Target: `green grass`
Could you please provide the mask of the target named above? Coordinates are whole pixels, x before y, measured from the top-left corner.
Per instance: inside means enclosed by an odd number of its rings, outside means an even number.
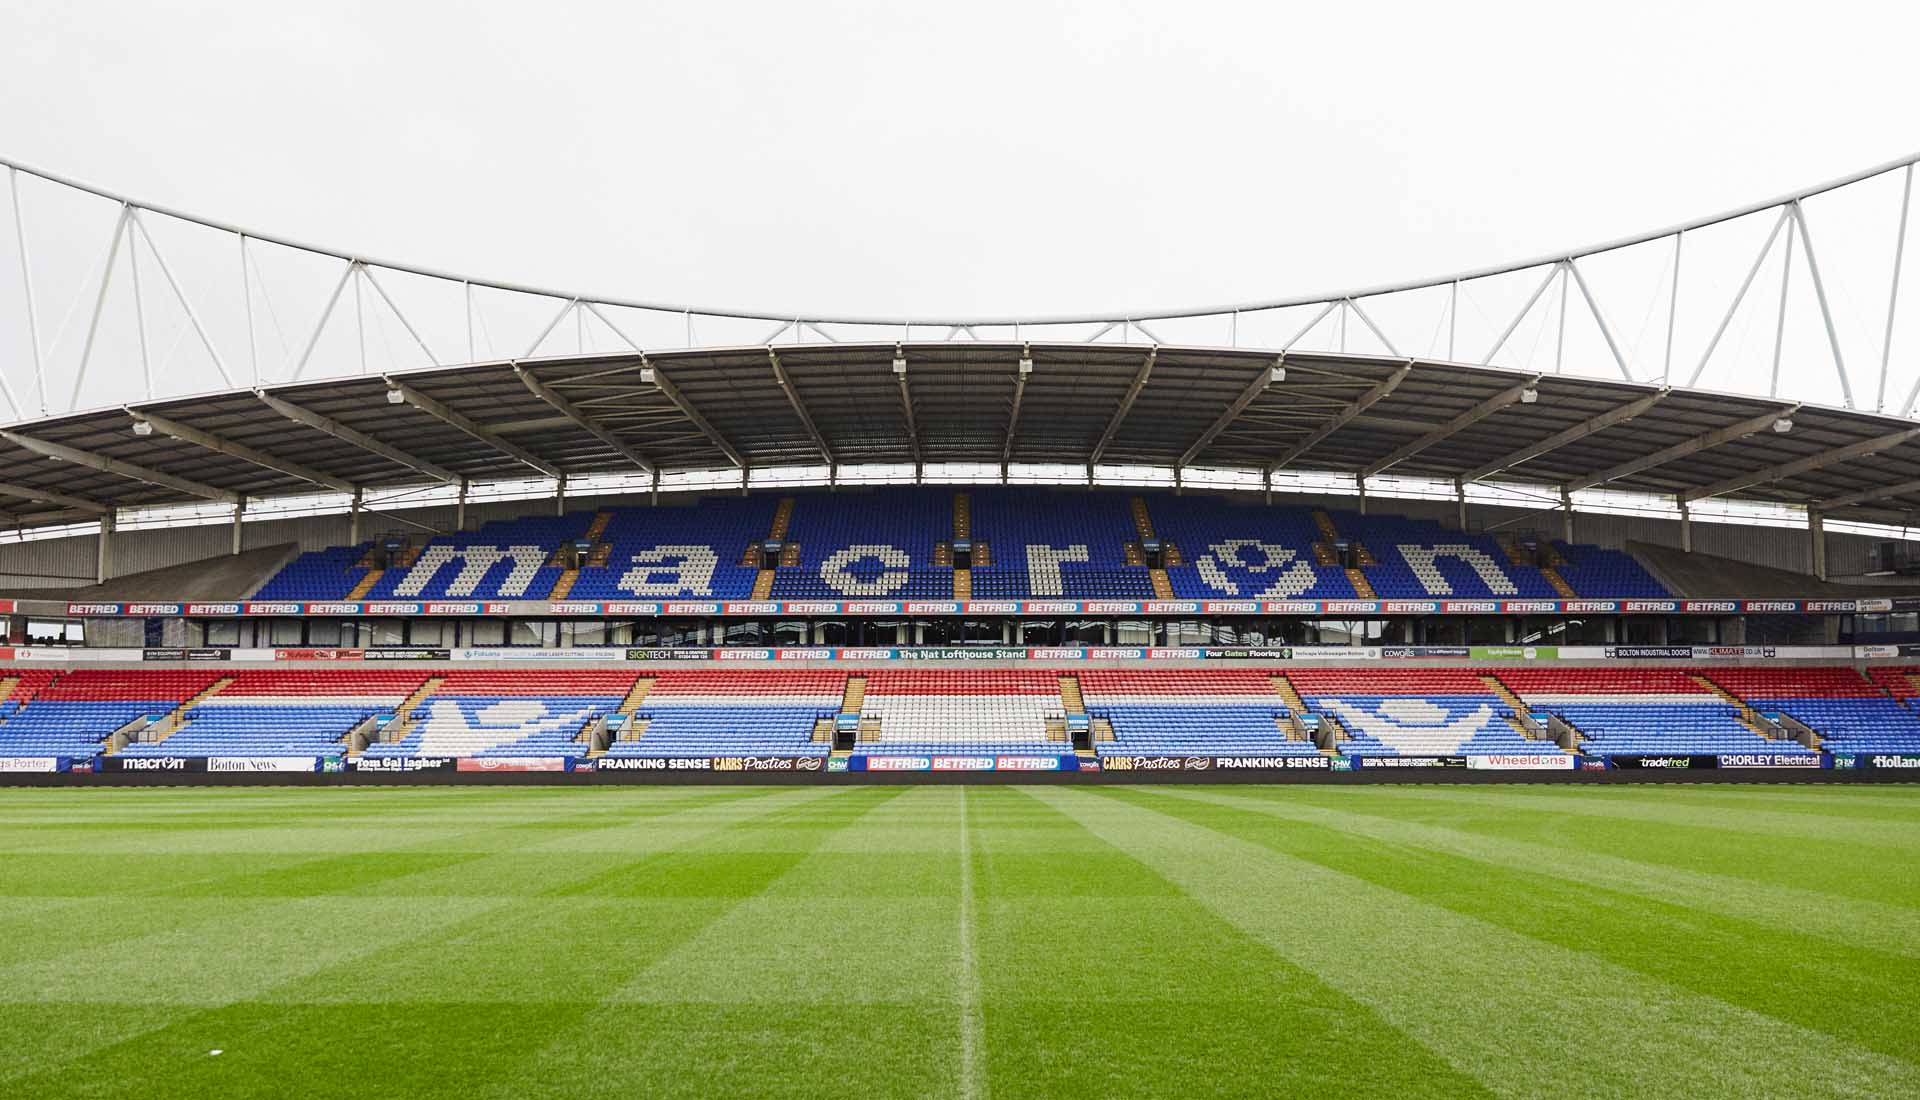
[[[846,1097],[1687,1097],[1920,1097],[1920,788],[1174,787],[0,790],[0,1097]]]

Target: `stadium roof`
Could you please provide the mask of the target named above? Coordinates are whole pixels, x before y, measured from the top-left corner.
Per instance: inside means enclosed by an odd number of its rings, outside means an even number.
[[[1050,463],[1323,471],[1511,481],[1577,490],[1602,486],[1696,499],[1722,497],[1811,505],[1834,517],[1881,522],[1920,508],[1920,423],[1898,417],[1656,385],[1373,356],[1112,344],[942,342],[785,345],[511,361],[283,385],[148,402],[14,424],[0,431],[0,510],[21,527],[85,521],[120,507],[521,477],[877,463]]]

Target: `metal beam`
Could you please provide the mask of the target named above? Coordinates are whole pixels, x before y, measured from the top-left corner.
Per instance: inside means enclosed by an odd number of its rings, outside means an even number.
[[[1258,397],[1273,385],[1273,369],[1284,364],[1284,355],[1269,366],[1262,366],[1257,375],[1235,400],[1196,440],[1181,456],[1175,468],[1186,467]]]
[[[1792,415],[1800,406],[1795,404],[1753,417],[1651,453],[1599,472],[1570,480],[1566,485],[1568,492],[1577,492],[1649,470],[1695,453],[1749,436],[1768,429],[1776,419]]]
[[[1538,384],[1538,375],[1531,379],[1517,383],[1464,411],[1438,427],[1395,450],[1388,455],[1364,468],[1360,475],[1364,479],[1375,475],[1454,435],[1477,422],[1521,400],[1522,393]]]
[[[1150,349],[1103,433],[1087,460],[1087,465],[1092,466],[1098,463],[1150,377],[1156,361],[1158,346]]]
[[[388,376],[382,377],[391,392],[399,393],[405,403],[459,430],[549,477],[558,478],[564,474],[558,467],[539,458],[487,428],[436,400]]]
[[[643,358],[643,365],[649,365],[653,371],[654,384],[663,395],[711,442],[738,468],[745,469],[748,464],[728,439],[712,426],[659,367],[646,364]]]
[[[1413,362],[1409,361],[1386,379],[1372,387],[1266,468],[1268,473],[1279,470],[1306,453],[1378,402],[1391,394],[1413,369]]]
[[[98,515],[112,511],[112,505],[88,498],[12,483],[0,482],[0,496],[12,497],[61,506]]]
[[[824,438],[818,430],[800,398],[775,349],[769,345],[766,350],[776,380],[815,446],[830,467],[837,465],[834,457]]]
[[[535,377],[528,368],[517,362],[510,364],[516,375],[529,391],[640,469],[642,473],[652,474],[655,468],[652,462],[634,450],[605,426],[587,416],[571,402]]]
[[[1898,482],[1869,488],[1818,501],[1816,506],[1823,511],[1832,511],[1874,501],[1920,492],[1920,479]]]
[[[309,427],[361,449],[449,484],[458,484],[460,475],[380,441],[340,422],[263,391],[255,390],[256,396],[266,405],[288,419]]]
[[[117,476],[186,494],[227,503],[236,503],[241,494],[146,467],[15,432],[0,430],[0,438],[39,454]]]
[[[137,423],[147,423],[164,435],[298,479],[342,492],[351,492],[354,487],[352,482],[191,426],[151,413],[129,407],[124,410]]]
[[[1873,455],[1920,436],[1920,426],[1880,436],[1731,477],[1718,482],[1679,494],[1679,499],[1689,502],[1723,495],[1753,486],[1783,480],[1839,463]]]
[[[1010,460],[1025,390],[1030,371],[1017,364],[1016,369],[1016,383],[1008,422],[1004,438],[1001,464],[1004,472]],[[1030,347],[1023,349],[1020,364],[1031,364]]]
[[[1523,447],[1462,475],[1461,480],[1468,482],[1478,481],[1494,473],[1531,461],[1570,443],[1637,417],[1665,398],[1670,391],[1663,389],[1582,422],[1536,443]]]
[[[907,436],[917,470],[924,464],[920,440],[915,419],[912,395],[907,378],[904,348],[896,344],[893,363],[894,375],[902,405]]]

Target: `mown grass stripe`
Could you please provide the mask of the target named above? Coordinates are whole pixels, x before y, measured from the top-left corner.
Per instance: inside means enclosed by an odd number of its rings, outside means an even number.
[[[480,1091],[503,1100],[534,1094],[656,1095],[669,1083],[677,1091],[709,1095],[778,1095],[787,1076],[816,1083],[833,1078],[837,1090],[864,1096],[892,1093],[871,1089],[867,1075],[883,1060],[864,1065],[847,1062],[833,1035],[821,1034],[821,1019],[798,1035],[793,1025],[809,1023],[788,1004],[739,996],[740,971],[705,964],[717,958],[706,948],[715,943],[735,946],[739,954],[756,959],[753,916],[766,916],[770,891],[833,839],[874,827],[873,820],[895,804],[907,788],[828,788],[843,792],[825,812],[819,805],[792,808],[793,823],[806,826],[784,871],[764,879],[754,870],[746,881],[729,884],[730,893],[708,899],[718,904],[710,916],[621,973],[583,1017],[580,1033],[547,1045],[505,1074],[494,1074]],[[678,977],[692,972],[711,987],[711,995],[689,1001],[651,997],[664,973]],[[723,833],[709,847],[715,856],[750,855],[753,849],[732,847],[730,843],[755,840]],[[927,1095],[928,1079],[911,1079],[909,1095]],[[700,1022],[726,1018],[730,1027],[703,1031]],[[743,1008],[762,1017],[749,1025],[736,1014]],[[696,959],[692,971],[674,962]],[[891,1088],[904,1082],[881,1081]]]
[[[415,943],[432,938],[446,924],[417,922],[401,925],[397,936],[354,935],[355,930],[387,930],[389,922],[334,922],[330,949],[298,956],[299,964],[272,972],[260,969],[260,951],[283,951],[284,922],[258,921],[259,937],[234,941],[228,916],[214,915],[192,924],[167,927],[131,943],[117,940],[111,960],[121,976],[157,983],[172,982],[168,996],[121,1001],[99,996],[101,950],[97,947],[62,960],[41,960],[42,966],[0,969],[0,995],[18,988],[14,974],[61,980],[82,988],[81,998],[40,995],[5,1014],[8,1018],[24,1013],[55,1028],[63,1013],[77,1016],[80,1026],[63,1029],[55,1042],[14,1047],[0,1042],[0,1051],[15,1055],[0,1061],[0,1080],[21,1080],[22,1095],[56,1095],[68,1085],[70,1068],[96,1060],[104,1065],[96,1081],[142,1080],[145,1070],[128,1071],[149,1038],[165,1030],[186,1028],[247,1000],[270,995],[275,984],[295,983],[330,966],[393,950],[412,950]],[[440,900],[432,906],[448,922],[468,920],[509,903],[510,898],[469,897]],[[221,899],[242,914],[337,901],[329,897],[270,902],[260,899]],[[202,984],[211,974],[229,982],[228,994],[223,1000],[206,1001]],[[234,963],[254,963],[252,983],[234,986]],[[357,903],[376,915],[391,915],[392,899]],[[142,947],[161,942],[183,945],[182,951],[143,953]],[[183,1015],[179,990],[201,1008]],[[228,950],[203,950],[206,941],[221,942],[224,928]],[[776,799],[767,808],[777,810],[784,804]]]
[[[975,912],[972,834],[968,811],[968,787],[960,786],[958,800],[959,892],[958,905],[958,971],[955,984],[960,1038],[958,1093],[962,1100],[982,1100],[989,1095],[983,1064],[985,1059],[979,966],[974,934]]]
[[[1742,806],[1690,805],[1663,797],[1669,792],[1663,787],[1551,789],[1519,787],[1499,790],[1402,786],[1395,791],[1413,799],[1509,810],[1520,804],[1545,812],[1762,835],[1786,842],[1818,842],[1860,847],[1920,850],[1920,823],[1909,816],[1895,821],[1859,820],[1835,816],[1818,816]]]
[[[1193,897],[1336,988],[1373,1008],[1380,1016],[1503,1096],[1904,1097],[1920,1093],[1920,1067],[1654,980],[1611,963],[1528,937],[1150,807],[1182,807],[1203,817],[1209,809],[1143,793],[1029,787],[1030,796],[1048,802],[1169,878]]]
[[[1195,1095],[1222,1097],[1484,1097],[1488,1090],[1407,1035],[1200,904],[1156,871],[1056,809],[1011,788],[974,788],[970,797],[979,883],[987,897],[979,928],[991,1076],[997,1089],[1017,1095],[1107,1100]]]
[[[1510,931],[1570,950],[1893,1057],[1911,1058],[1920,1028],[1920,1008],[1906,993],[1920,986],[1920,959],[1870,949],[1790,923],[1734,919],[1683,903],[1654,901],[1634,892],[1600,888],[1521,868],[1442,852],[1418,842],[1382,842],[1333,824],[1283,821],[1245,805],[1194,802],[1169,808],[1149,803],[1186,819]]]
[[[1450,822],[1464,829],[1496,836],[1529,835],[1557,845],[1686,870],[1803,889],[1899,907],[1920,907],[1920,882],[1912,876],[1888,875],[1888,869],[1914,864],[1920,849],[1894,843],[1876,846],[1783,836],[1769,828],[1742,829],[1743,814],[1724,811],[1715,813],[1711,821],[1662,822],[1631,814],[1566,812],[1563,800],[1526,796],[1509,803],[1486,800],[1486,792],[1466,792],[1459,801],[1435,800],[1421,790],[1372,788],[1362,792],[1326,791],[1307,796],[1315,804],[1334,807],[1354,803],[1376,806],[1377,812],[1410,820]],[[1352,798],[1325,797],[1353,792]]]
[[[1826,934],[1877,951],[1920,956],[1920,910],[1726,874],[1685,869],[1584,848],[1555,833],[1555,843],[1483,831],[1481,816],[1473,814],[1468,823],[1437,821],[1431,811],[1412,821],[1391,812],[1393,805],[1373,791],[1335,807],[1302,797],[1297,789],[1225,786],[1200,788],[1164,788],[1164,793],[1217,805],[1245,808],[1294,821],[1328,826],[1383,842],[1413,845],[1502,867],[1509,867],[1772,926],[1826,930]],[[1524,808],[1517,808],[1514,817],[1526,816]]]

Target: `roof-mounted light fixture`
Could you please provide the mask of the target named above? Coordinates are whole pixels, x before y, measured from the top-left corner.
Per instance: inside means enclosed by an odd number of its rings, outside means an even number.
[[[1775,419],[1772,424],[1772,429],[1775,433],[1784,434],[1791,432],[1794,426],[1794,422],[1789,416],[1780,416]]]

